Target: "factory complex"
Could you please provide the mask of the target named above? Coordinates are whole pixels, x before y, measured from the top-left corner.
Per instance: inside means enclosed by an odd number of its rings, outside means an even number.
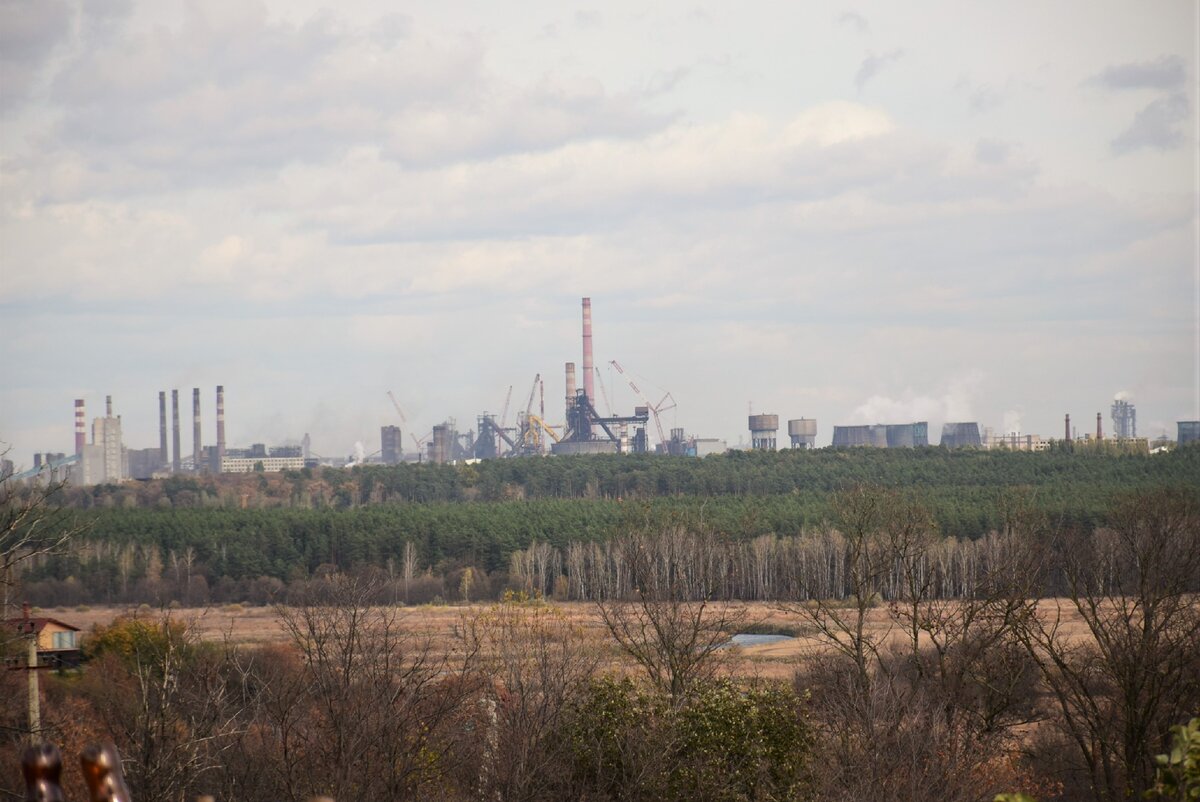
[[[202,443],[201,388],[192,388],[192,448],[184,453],[181,439],[179,390],[171,390],[169,441],[167,391],[159,392],[159,446],[134,450],[124,447],[120,415],[114,415],[112,396],[105,398],[105,416],[94,418],[88,442],[85,399],[75,399],[74,453],[35,453],[32,467],[14,478],[62,478],[80,486],[165,477],[179,474],[273,472],[325,465],[343,467],[365,464],[398,464],[404,462],[458,463],[527,456],[649,453],[701,457],[730,450],[725,440],[688,435],[682,427],[664,428],[660,416],[677,405],[669,391],[653,404],[617,360],[608,361],[642,402],[626,415],[614,411],[593,355],[591,298],[582,298],[582,364],[564,363],[564,422],[548,422],[545,407],[545,384],[540,374],[535,376],[525,407],[517,411],[513,424],[507,421],[512,389],[511,385],[500,416],[484,412],[476,417],[474,429],[460,433],[454,418],[440,422],[424,437],[408,434],[416,450],[405,452],[402,428],[391,423],[380,427],[380,449],[368,455],[360,445],[349,458],[327,458],[313,453],[307,432],[299,445],[228,447],[225,436],[225,387],[215,387],[216,444]],[[916,448],[930,445],[927,421],[833,426],[832,447]],[[1054,441],[1035,434],[996,432],[975,422],[945,422],[940,437],[941,447],[1043,451]],[[1066,414],[1062,442],[1105,443],[1124,451],[1147,452],[1153,445],[1138,436],[1133,402],[1119,396],[1112,404],[1113,435],[1105,439],[1102,414],[1097,411],[1095,433],[1078,434]],[[817,419],[802,417],[786,420],[788,441],[779,442],[780,418],[775,414],[751,414],[747,422],[751,450],[814,449],[817,435]],[[1200,441],[1200,421],[1179,421],[1177,445]],[[408,425],[402,409],[392,392],[387,394],[402,424]],[[4,459],[3,476],[13,476],[14,466]],[[598,384],[605,411],[602,415],[597,396]]]

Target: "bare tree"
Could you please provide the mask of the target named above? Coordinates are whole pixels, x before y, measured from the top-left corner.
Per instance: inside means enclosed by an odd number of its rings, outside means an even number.
[[[211,777],[224,763],[224,757],[242,726],[243,706],[230,691],[229,676],[237,673],[238,651],[227,644],[225,648],[200,642],[194,623],[181,621],[163,613],[159,618],[119,620],[93,638],[100,657],[92,662],[82,681],[97,713],[122,753],[129,785],[138,798],[180,802],[198,792],[202,784],[216,781]]]
[[[271,727],[264,750],[279,781],[282,798],[298,800],[325,793],[337,799],[376,798],[397,800],[417,797],[443,779],[457,761],[454,724],[478,695],[472,684],[474,654],[438,652],[431,641],[403,630],[396,609],[373,607],[379,589],[368,582],[336,574],[314,584],[298,606],[275,608],[296,653],[295,672],[277,672],[264,692],[263,710]]]
[[[652,684],[676,703],[683,701],[695,683],[712,677],[717,672],[721,650],[744,619],[743,611],[723,601],[714,601],[715,581],[711,567],[714,539],[706,530],[677,525],[657,533],[641,532],[625,536],[620,544],[634,588],[633,600],[603,598],[595,603],[603,623],[621,650],[638,664]]]
[[[817,767],[823,799],[856,799],[874,796],[886,785],[891,799],[975,800],[1005,788],[1012,775],[1005,762],[1015,754],[1014,728],[1030,719],[1032,674],[1015,637],[1014,626],[1030,605],[1019,582],[1004,578],[1020,566],[1007,560],[1023,553],[1020,548],[996,549],[990,571],[973,574],[958,600],[941,598],[941,551],[952,547],[939,536],[930,511],[913,496],[885,488],[855,487],[835,497],[835,521],[844,549],[845,602],[835,602],[816,596],[805,602],[782,603],[779,607],[808,621],[826,649],[803,664],[796,680],[812,692],[814,714],[826,737],[819,739]]]
[[[67,485],[66,480],[52,479],[44,482],[41,476],[24,483],[15,481],[11,474],[0,476],[0,595],[0,620],[14,615],[16,589],[21,571],[25,564],[46,556],[64,552],[72,539],[89,528],[90,522],[81,522],[68,510],[58,505],[56,501]]]
[[[544,603],[509,597],[505,601],[464,620],[458,633],[467,644],[467,651],[479,653],[483,702],[488,711],[480,723],[485,730],[478,785],[485,796],[516,802],[563,797],[570,748],[560,735],[568,709],[594,675],[599,661],[598,649],[588,644],[585,633],[559,610]]]
[[[1170,725],[1182,722],[1200,706],[1200,606],[1195,597],[1200,588],[1200,509],[1191,490],[1145,491],[1119,499],[1112,507],[1108,528],[1093,532],[1065,531],[1058,540],[1056,576],[1065,589],[1065,600],[1047,602],[1041,615],[1029,618],[1022,630],[1023,639],[1059,709],[1057,725],[1071,745],[1097,800],[1115,800],[1143,794],[1153,783],[1153,754],[1164,749]],[[1086,633],[1072,632],[1067,626],[1071,614],[1082,620]]]

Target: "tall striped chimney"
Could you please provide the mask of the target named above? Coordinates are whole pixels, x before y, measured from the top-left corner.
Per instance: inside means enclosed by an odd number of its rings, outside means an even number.
[[[201,472],[202,433],[201,428],[200,397],[200,388],[193,388],[193,472]]]
[[[216,388],[216,414],[217,436],[217,453],[216,472],[220,472],[225,454],[226,443],[225,436],[224,399],[224,387],[219,384]]]
[[[172,471],[178,474],[181,470],[181,453],[179,409],[179,404],[178,389],[172,389],[172,424],[173,428],[172,443],[173,452],[172,461]]]
[[[82,454],[83,449],[86,444],[86,422],[85,403],[84,399],[76,399],[74,403],[75,413],[75,454]]]
[[[166,398],[166,391],[159,391],[159,398],[160,428],[160,467],[164,467],[168,464],[169,458],[167,435]]]
[[[593,355],[592,338],[592,314],[590,297],[583,297],[582,302],[582,328],[583,350],[582,365],[584,390],[589,403],[595,408]]]

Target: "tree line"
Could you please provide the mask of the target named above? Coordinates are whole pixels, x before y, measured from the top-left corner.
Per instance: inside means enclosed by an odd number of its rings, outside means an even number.
[[[835,494],[831,517],[841,598],[824,594],[822,573],[798,573],[796,593],[770,603],[780,615],[806,629],[814,648],[797,659],[791,682],[731,676],[724,667],[728,637],[748,625],[744,606],[720,599],[722,542],[695,520],[629,529],[611,543],[628,583],[600,590],[592,603],[605,638],[594,637],[555,607],[521,592],[485,607],[465,608],[453,632],[436,641],[405,625],[405,608],[381,604],[381,576],[332,573],[307,580],[277,612],[287,641],[262,647],[199,641],[186,622],[164,613],[121,619],[92,633],[86,647],[91,658],[80,676],[47,677],[45,736],[74,754],[81,743],[111,737],[121,752],[134,798],[182,802],[204,792],[223,800],[389,799],[610,800],[928,800],[984,802],[1001,793],[1022,793],[1045,800],[1187,799],[1200,781],[1170,740],[1200,705],[1200,503],[1186,490],[1158,489],[1113,497],[1101,529],[1062,524],[1021,498],[1013,498],[977,569],[960,574],[956,598],[946,598],[941,538],[928,505],[895,489],[859,486]],[[16,672],[4,672],[0,704],[0,787],[17,796],[16,750],[24,710]]]

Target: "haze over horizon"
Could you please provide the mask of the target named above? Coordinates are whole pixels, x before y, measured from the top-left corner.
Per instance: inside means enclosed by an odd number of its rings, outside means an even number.
[[[670,389],[679,406],[663,421],[703,437],[746,438],[747,405],[786,418],[816,417],[823,446],[837,424],[930,421],[931,442],[949,419],[1058,437],[1067,411],[1082,434],[1122,391],[1137,404],[1139,435],[1174,434],[1174,421],[1197,418],[1197,6],[1193,3],[926,3],[735,9],[719,4],[521,3],[521,11],[459,0],[425,6],[359,2],[102,2],[1,2],[0,12],[0,312],[8,325],[0,365],[0,450],[25,467],[35,451],[71,451],[74,397],[87,398],[89,422],[111,393],[130,449],[157,446],[157,391],[177,388],[189,423],[191,387],[202,387],[205,443],[214,442],[213,386],[225,385],[229,445],[294,442],[310,431],[315,452],[331,456],[378,448],[379,426],[398,422],[385,392],[394,391],[418,437],[449,416],[470,429],[481,411],[499,412],[510,384],[513,409],[524,406],[535,372],[544,376],[548,418],[561,422],[563,362],[580,360],[580,296],[593,300],[596,361],[619,410],[636,401],[607,363],[617,358],[652,397]]]

